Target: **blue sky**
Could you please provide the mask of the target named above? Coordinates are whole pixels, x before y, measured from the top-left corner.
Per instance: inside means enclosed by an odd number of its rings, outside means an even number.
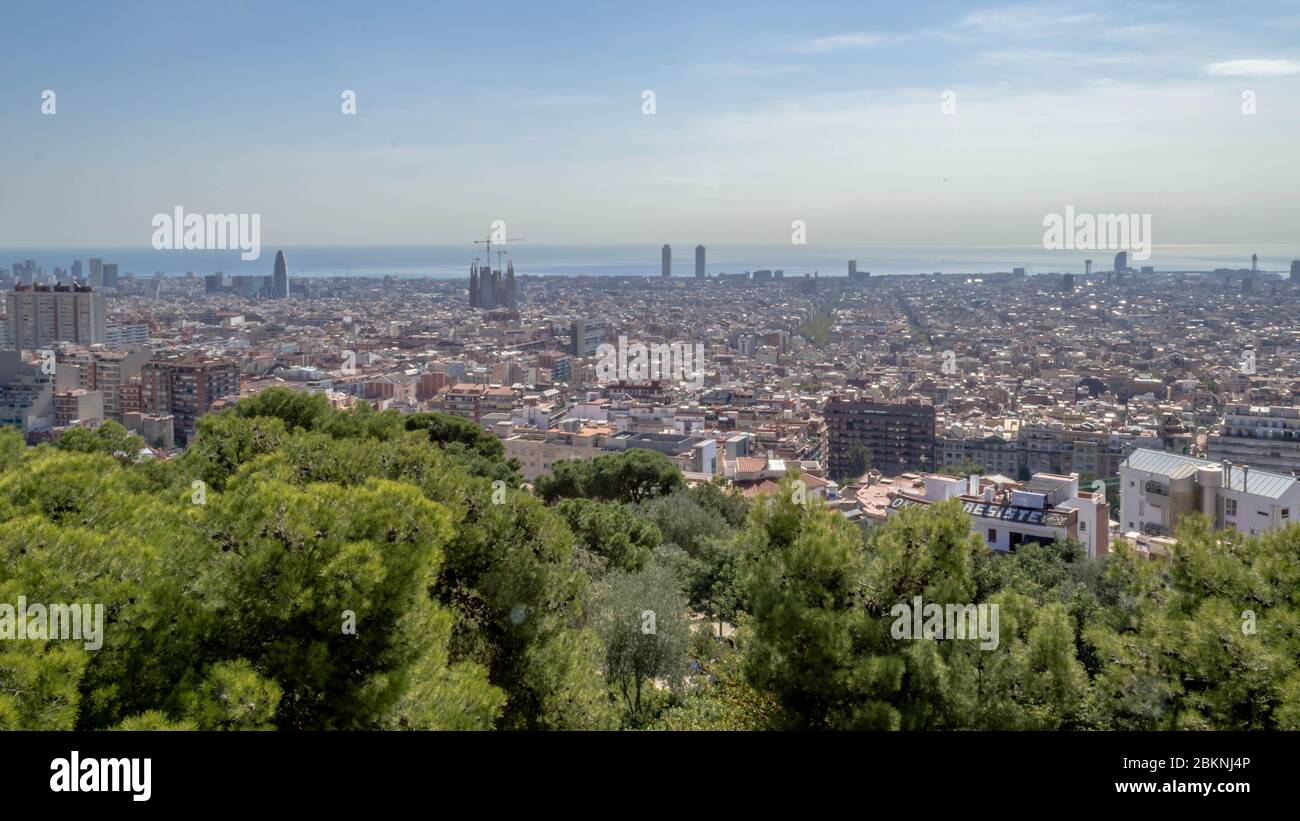
[[[792,219],[806,221],[809,243],[1035,243],[1045,212],[1151,212],[1156,242],[1294,242],[1300,222],[1300,6],[1294,3],[824,3],[186,3],[0,3],[0,24],[9,47],[0,67],[0,246],[147,245],[152,215],[182,204],[188,211],[261,213],[264,245],[460,243],[484,234],[495,218],[529,241],[563,243],[787,243]],[[339,112],[344,88],[357,92],[357,116]],[[57,92],[57,114],[40,113],[45,88]],[[641,114],[643,89],[656,92],[656,114]],[[956,113],[941,113],[941,94],[955,92]],[[1255,92],[1256,114],[1241,113],[1244,91]]]

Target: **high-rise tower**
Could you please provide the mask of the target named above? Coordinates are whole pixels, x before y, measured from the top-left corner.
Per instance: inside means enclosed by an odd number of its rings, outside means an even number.
[[[701,244],[695,248],[695,277],[698,279],[704,279],[706,276],[706,253],[705,246]]]
[[[671,261],[671,248],[670,244],[663,244],[661,252],[661,276],[665,278],[672,276]]]
[[[286,257],[281,249],[275,256],[273,279],[272,284],[272,298],[283,299],[288,298],[289,294],[289,288]]]

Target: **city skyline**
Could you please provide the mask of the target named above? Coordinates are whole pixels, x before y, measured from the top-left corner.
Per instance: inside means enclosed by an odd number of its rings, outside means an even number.
[[[195,212],[261,213],[269,245],[456,243],[498,218],[539,243],[670,243],[681,237],[709,237],[705,245],[789,243],[792,220],[806,222],[808,244],[1022,244],[1040,237],[1042,215],[1066,209],[1152,214],[1156,243],[1276,243],[1292,241],[1300,162],[1289,138],[1300,128],[1300,15],[1284,3],[1260,3],[1248,17],[1197,3],[1146,9],[1069,2],[1010,5],[936,3],[905,10],[822,3],[747,17],[675,3],[634,11],[537,10],[506,3],[499,20],[484,20],[466,6],[430,11],[412,3],[330,13],[235,6],[228,13],[237,41],[219,27],[192,26],[183,8],[158,21],[139,10],[14,11],[31,49],[55,52],[68,36],[91,35],[108,45],[87,57],[17,63],[0,98],[12,116],[0,146],[15,161],[0,203],[0,247],[148,244],[151,215],[181,205]],[[359,45],[367,37],[384,39],[382,55]],[[57,94],[54,114],[41,113],[46,90]],[[350,90],[357,114],[343,114]]]
[[[461,278],[475,259],[485,265],[482,253],[468,244],[431,246],[362,246],[340,245],[270,247],[256,260],[241,260],[237,253],[222,251],[159,251],[127,247],[53,248],[0,248],[0,271],[18,272],[30,283],[32,269],[42,272],[40,282],[72,279],[93,285],[94,261],[107,259],[122,276],[150,276],[158,271],[168,276],[224,274],[254,276],[273,273],[272,249],[290,255],[295,263],[287,272],[294,277],[345,276],[381,276]],[[857,262],[861,272],[874,271],[876,275],[951,273],[984,274],[1024,269],[1029,274],[1074,273],[1088,275],[1088,259],[1095,256],[1107,261],[1095,270],[1110,270],[1111,251],[1054,250],[1035,245],[1011,246],[937,246],[861,245],[837,247],[712,245],[706,243],[706,273],[711,276],[765,269],[784,269],[790,277],[819,272],[821,276],[844,277],[846,262]],[[641,245],[556,245],[540,243],[512,243],[508,246],[520,276],[663,276],[663,250]],[[1137,270],[1149,266],[1158,271],[1247,270],[1256,256],[1259,273],[1286,276],[1300,256],[1299,243],[1287,245],[1156,245],[1152,258],[1132,266]],[[677,259],[672,272],[678,278],[694,277],[693,259]],[[77,265],[89,258],[91,278],[83,275]]]

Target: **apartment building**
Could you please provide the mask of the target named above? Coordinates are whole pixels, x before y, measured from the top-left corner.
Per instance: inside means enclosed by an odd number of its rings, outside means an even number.
[[[0,424],[16,427],[25,434],[54,426],[56,420],[54,396],[56,391],[72,390],[78,387],[74,373],[69,370],[55,368],[54,373],[47,373],[42,360],[25,352],[16,351],[0,351]]]
[[[1222,424],[1218,430],[1208,436],[1206,456],[1213,461],[1228,461],[1249,465],[1253,468],[1289,474],[1300,474],[1300,407],[1266,406],[1234,403],[1226,406]]]
[[[602,447],[606,438],[614,433],[614,429],[608,426],[595,426],[579,427],[573,424],[570,429],[535,430],[517,429],[504,439],[506,459],[517,459],[521,465],[520,472],[527,480],[532,481],[541,476],[550,475],[554,463],[563,459],[590,459],[603,454]]]
[[[1122,527],[1125,531],[1156,536],[1173,536],[1180,518],[1189,513],[1201,513],[1210,517],[1216,529],[1231,529],[1254,535],[1293,523],[1300,508],[1300,481],[1293,477],[1227,462],[1216,462],[1143,448],[1132,452],[1120,467]]]
[[[479,422],[484,411],[483,406],[488,390],[488,385],[479,383],[457,383],[442,391],[434,402],[436,411]]]
[[[586,358],[595,356],[599,347],[607,337],[608,333],[605,321],[597,318],[579,318],[572,321],[570,328],[570,352],[573,356]]]
[[[207,412],[219,398],[239,394],[239,373],[237,364],[226,360],[187,358],[175,360],[153,360],[143,366],[141,374],[141,407],[143,412],[151,414],[171,414],[174,418],[175,431],[179,440],[186,444],[194,434],[198,417]]]
[[[828,471],[832,477],[848,474],[850,453],[859,445],[870,451],[871,467],[887,475],[896,475],[913,470],[924,470],[935,465],[935,407],[930,405],[858,401],[834,396],[824,406],[827,442],[826,454]]]
[[[1040,473],[1063,475],[1072,473],[1099,478],[1115,475],[1125,456],[1141,444],[1144,437],[1137,434],[1111,431],[1092,425],[1072,427],[1059,422],[1024,424],[1013,436],[995,433],[981,436],[944,435],[938,438],[936,447],[941,465],[948,467],[959,464],[966,460],[984,467],[987,472],[1012,476]],[[1146,436],[1147,441],[1159,441]]]
[[[106,326],[105,342],[112,347],[128,347],[147,346],[150,338],[150,328],[148,324],[134,323],[121,324],[117,323],[111,323]]]
[[[48,348],[61,341],[85,344],[105,343],[106,339],[106,312],[104,295],[81,286],[56,285],[52,287],[43,285],[20,285],[5,295],[5,309],[8,325],[6,337],[9,346],[14,350]]]
[[[1024,464],[1017,440],[998,434],[978,437],[942,436],[936,441],[936,450],[942,467],[950,467],[968,462],[984,467],[987,473],[1015,477]]]
[[[1026,482],[1006,483],[983,477],[960,479],[934,474],[914,478],[910,484],[899,484],[889,495],[887,515],[892,515],[909,506],[924,506],[954,498],[961,499],[964,512],[971,517],[972,529],[994,551],[1012,553],[1024,544],[1033,542],[1049,544],[1059,540],[1073,539],[1083,546],[1089,559],[1109,553],[1109,508],[1104,495],[1079,490],[1079,474],[1063,475],[1039,473]]]
[[[98,391],[77,388],[54,393],[55,417],[55,427],[78,426],[95,428],[104,421],[104,395]]]
[[[79,387],[91,391],[99,391],[103,396],[103,408],[104,418],[122,421],[125,410],[122,403],[122,387],[140,376],[142,369],[152,356],[148,351],[123,352],[97,348],[93,350],[70,350],[59,354],[59,365],[76,366],[78,374]]]

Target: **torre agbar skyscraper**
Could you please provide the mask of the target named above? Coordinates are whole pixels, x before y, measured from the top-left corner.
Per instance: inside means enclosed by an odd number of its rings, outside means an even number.
[[[289,290],[286,258],[283,251],[277,251],[274,264],[274,270],[272,284],[272,297],[279,299],[289,298]]]

